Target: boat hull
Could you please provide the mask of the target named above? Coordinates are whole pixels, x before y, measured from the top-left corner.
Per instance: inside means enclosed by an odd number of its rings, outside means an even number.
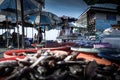
[[[82,53],[80,53],[77,57],[77,59],[83,58],[84,59],[87,61],[91,61],[95,60],[98,64],[111,65],[111,62],[109,60],[103,59],[94,55]]]

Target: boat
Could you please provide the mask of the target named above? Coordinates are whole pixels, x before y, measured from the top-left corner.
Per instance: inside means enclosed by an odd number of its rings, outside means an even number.
[[[5,61],[17,60],[15,59],[17,58],[23,59],[25,57],[23,56],[18,56],[14,57],[4,58],[0,58],[0,62]]]
[[[37,49],[21,49],[17,50],[9,50],[3,53],[3,57],[5,58],[18,57],[19,56],[24,57],[26,55],[23,53],[31,54],[35,54],[37,51]]]
[[[98,52],[117,52],[115,51],[119,52],[119,49],[115,48],[98,48],[96,49],[100,51]]]
[[[87,53],[98,53],[100,51],[98,49],[94,48],[87,48],[75,47],[71,47],[71,50],[74,51],[82,52]]]
[[[56,47],[46,48],[42,48],[43,49],[56,50],[61,50],[66,51],[70,51],[70,46],[59,46],[61,47]],[[37,48],[40,49],[41,49],[41,48]]]
[[[74,51],[82,52],[87,53],[93,53],[106,52],[113,52],[118,50],[115,48],[109,48],[105,47],[95,48],[88,48],[76,47],[71,47],[71,50]],[[120,52],[120,51],[119,50],[119,52]]]
[[[95,60],[98,64],[111,65],[112,64],[109,60],[103,59],[94,55],[82,53],[81,53],[75,58],[79,59],[82,58],[86,60],[87,61],[91,61]]]
[[[43,42],[40,44],[31,44],[33,47],[38,48],[56,48],[59,47],[57,48],[64,46],[74,46],[78,45],[74,42],[62,42],[60,43],[52,41],[45,41],[47,42]]]
[[[93,46],[95,48],[111,48],[113,46],[109,43],[94,43]]]
[[[27,55],[25,54],[35,55],[33,54],[37,53],[37,51],[42,49],[43,50],[48,50],[58,53],[62,53],[60,54],[64,53],[63,54],[66,52],[69,52],[70,51],[70,47],[68,46],[64,46],[62,47],[48,48],[32,49],[25,49],[13,50],[9,50],[3,53],[4,58],[19,57],[17,56],[24,57]]]
[[[100,57],[113,61],[120,63],[120,50],[116,50],[112,49],[108,51],[106,51],[104,50],[99,52],[98,55]]]

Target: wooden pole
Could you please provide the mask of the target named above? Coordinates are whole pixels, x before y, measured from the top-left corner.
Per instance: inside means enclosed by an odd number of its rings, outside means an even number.
[[[24,49],[25,48],[25,44],[24,35],[24,11],[23,0],[20,0],[21,8],[21,13],[22,25],[22,48]]]
[[[46,36],[46,27],[48,26],[43,26],[45,27],[44,30],[44,35],[45,47],[47,47]]]
[[[9,27],[8,22],[8,17],[6,17],[6,22],[7,34],[7,49],[9,46],[9,38],[8,31],[9,33],[8,29],[8,25]]]
[[[18,19],[18,12],[17,7],[18,9],[17,0],[15,0],[16,6],[16,21],[17,33],[17,46],[19,50],[20,48],[19,42],[20,44],[19,39],[19,32]]]
[[[40,15],[39,24],[38,32],[39,34],[39,29],[41,26],[41,12],[42,8],[39,4],[39,17]],[[37,43],[39,44],[39,36],[38,38],[37,41],[38,39]]]

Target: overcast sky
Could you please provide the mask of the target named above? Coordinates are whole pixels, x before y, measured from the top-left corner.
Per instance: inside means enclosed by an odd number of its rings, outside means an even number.
[[[85,10],[86,10],[88,6],[87,5],[83,0],[46,0],[45,5],[45,10],[46,10],[55,14],[59,16],[63,16],[64,15],[72,17],[78,18],[81,13]]]

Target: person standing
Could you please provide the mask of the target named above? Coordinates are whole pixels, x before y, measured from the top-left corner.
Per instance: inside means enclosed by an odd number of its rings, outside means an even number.
[[[44,32],[41,27],[39,28],[38,29],[38,43],[40,44],[43,38],[42,32],[43,34]]]
[[[12,34],[12,40],[13,46],[17,46],[17,33],[14,31]]]
[[[37,43],[37,37],[36,32],[33,39],[33,43]]]

